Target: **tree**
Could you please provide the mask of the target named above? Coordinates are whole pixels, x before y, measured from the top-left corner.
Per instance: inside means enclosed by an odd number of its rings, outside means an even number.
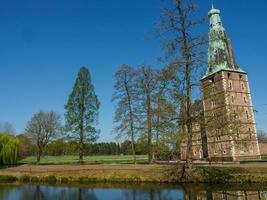
[[[176,76],[172,72],[172,71],[167,68],[163,68],[158,72],[156,79],[156,83],[155,94],[153,98],[154,107],[153,114],[154,115],[153,120],[153,127],[155,134],[155,148],[154,152],[158,155],[164,153],[162,149],[166,146],[172,147],[170,148],[175,148],[177,141],[178,126],[177,125],[177,115],[179,105],[176,101],[177,96],[174,99],[174,94],[178,94],[176,92],[177,85],[179,85],[179,81]]]
[[[10,135],[14,135],[15,133],[15,131],[12,124],[8,122],[3,122],[5,123],[0,123],[0,133]]]
[[[68,101],[65,107],[66,111],[65,117],[66,119],[66,128],[69,133],[70,137],[79,142],[79,163],[83,163],[84,149],[85,141],[96,141],[99,131],[94,127],[98,121],[98,112],[100,104],[98,99],[95,93],[93,84],[91,82],[91,78],[89,70],[85,67],[81,67],[76,80],[75,84],[71,93],[69,96]]]
[[[193,87],[197,84],[193,82],[200,79],[200,71],[202,68],[206,55],[205,46],[207,43],[206,34],[202,36],[198,31],[197,25],[202,24],[203,20],[195,20],[193,19],[195,11],[195,5],[186,0],[175,0],[171,7],[164,9],[162,13],[162,17],[158,25],[158,30],[166,36],[167,36],[167,40],[164,41],[164,45],[167,51],[166,57],[170,62],[171,69],[176,67],[177,75],[181,81],[181,92],[183,96],[181,105],[185,107],[185,113],[184,117],[180,123],[186,127],[187,143],[187,153],[186,168],[192,168],[192,150],[193,126],[192,128],[193,121],[191,109],[193,96]]]
[[[141,112],[138,114],[140,114],[140,118],[143,118],[144,122],[144,132],[146,133],[147,137],[147,143],[148,159],[149,163],[153,163],[153,150],[152,146],[153,132],[153,115],[154,117],[153,110],[154,110],[153,105],[153,99],[154,97],[157,79],[156,80],[157,74],[151,67],[143,66],[141,66],[138,71],[138,91],[140,102]]]
[[[115,75],[115,79],[116,81],[114,86],[115,90],[112,100],[117,102],[115,116],[114,121],[117,125],[115,129],[119,136],[125,136],[130,137],[131,141],[131,146],[134,163],[136,163],[136,154],[135,139],[137,130],[136,129],[137,124],[138,120],[137,111],[137,104],[136,81],[136,77],[137,73],[133,68],[127,65],[122,65],[118,70]]]
[[[262,130],[258,130],[257,132],[258,138],[259,143],[267,143],[267,133],[266,132]]]
[[[24,134],[19,134],[21,135],[17,135],[16,138],[17,138],[19,143],[18,148],[18,158],[21,159],[28,157],[26,156],[30,156],[34,155],[35,150],[35,146],[32,143],[30,139],[31,138],[29,138]]]
[[[0,165],[11,165],[15,164],[17,160],[18,148],[18,140],[15,138],[11,136],[3,134],[0,134]]]
[[[61,130],[60,117],[56,112],[52,111],[48,112],[40,111],[34,115],[28,123],[25,131],[27,136],[29,137],[36,146],[37,150],[37,163],[39,163],[42,154],[44,149],[49,142],[56,137],[58,132]]]

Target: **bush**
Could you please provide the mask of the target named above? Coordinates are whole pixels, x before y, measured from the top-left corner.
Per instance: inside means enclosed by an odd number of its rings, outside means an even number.
[[[9,182],[15,182],[16,181],[16,177],[12,176],[0,176],[0,182],[4,183]]]
[[[79,183],[84,184],[88,183],[92,183],[97,182],[97,178],[91,177],[80,177],[79,179]]]
[[[61,183],[68,183],[69,181],[69,179],[65,177],[61,177],[61,180],[60,178]]]
[[[35,183],[39,182],[39,178],[35,176],[32,176],[31,178],[31,182],[34,183]]]
[[[52,176],[48,176],[44,178],[44,181],[48,183],[51,183],[52,184],[57,182],[57,178],[56,177],[51,175]]]
[[[30,182],[30,180],[31,180],[29,176],[25,175],[24,175],[20,177],[19,180],[21,182]]]

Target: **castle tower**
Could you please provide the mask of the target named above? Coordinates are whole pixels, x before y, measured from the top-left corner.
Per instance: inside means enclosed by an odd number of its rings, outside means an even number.
[[[203,106],[206,125],[206,133],[208,149],[208,157],[211,159],[236,160],[261,159],[259,148],[253,109],[249,85],[247,73],[238,66],[235,60],[230,41],[227,36],[220,17],[220,10],[212,8],[208,14],[210,21],[209,43],[208,58],[208,69],[201,81],[203,92]]]

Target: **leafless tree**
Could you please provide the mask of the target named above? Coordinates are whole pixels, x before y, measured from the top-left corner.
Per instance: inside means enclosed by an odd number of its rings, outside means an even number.
[[[170,7],[164,9],[162,13],[161,19],[158,25],[159,34],[164,36],[164,47],[167,49],[165,58],[168,59],[170,68],[176,68],[177,75],[181,81],[180,90],[183,95],[182,101],[185,108],[185,114],[182,120],[178,121],[186,126],[187,144],[187,154],[186,167],[191,169],[192,163],[192,143],[193,133],[192,128],[193,121],[191,108],[193,98],[194,86],[198,85],[199,80],[205,64],[206,56],[206,50],[205,46],[207,43],[206,34],[201,34],[198,30],[198,26],[204,22],[204,18],[199,20],[196,16],[196,6],[188,0],[173,0]]]
[[[40,158],[46,145],[54,138],[56,137],[61,127],[60,122],[60,115],[53,111],[47,112],[41,111],[37,113],[36,113],[28,123],[25,131],[27,136],[31,139],[36,146],[37,148],[37,160],[38,164],[40,162]]]
[[[133,157],[134,163],[136,163],[136,150],[135,143],[137,131],[138,118],[137,115],[137,101],[136,78],[137,72],[131,67],[127,65],[122,65],[118,70],[115,75],[115,81],[116,81],[114,86],[115,90],[112,100],[117,102],[116,107],[116,111],[114,121],[117,125],[115,130],[119,136],[125,136],[130,137]]]
[[[4,134],[13,135],[15,134],[15,130],[13,126],[10,122],[3,122],[5,123],[0,123],[0,133]]]
[[[149,163],[153,163],[153,149],[152,145],[153,133],[153,109],[154,107],[153,102],[153,98],[155,93],[156,85],[157,79],[156,81],[157,74],[158,73],[149,66],[144,66],[143,64],[138,70],[138,79],[137,77],[138,85],[138,92],[140,103],[141,110],[140,114],[140,118],[143,118],[144,124],[144,132],[145,132],[147,136],[147,140],[148,158]]]

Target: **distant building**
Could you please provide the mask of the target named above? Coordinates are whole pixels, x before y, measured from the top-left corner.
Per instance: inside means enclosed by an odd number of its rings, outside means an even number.
[[[204,122],[199,122],[195,121],[193,125],[193,159],[233,160],[252,160],[261,159],[258,141],[256,132],[256,128],[252,103],[247,73],[239,67],[236,63],[230,41],[225,32],[220,16],[220,10],[212,8],[208,14],[210,21],[209,43],[208,60],[208,68],[206,73],[201,80],[203,95],[202,106],[194,106],[199,108],[192,111],[196,113],[203,113]],[[181,145],[181,159],[186,160],[187,139],[183,137]]]

